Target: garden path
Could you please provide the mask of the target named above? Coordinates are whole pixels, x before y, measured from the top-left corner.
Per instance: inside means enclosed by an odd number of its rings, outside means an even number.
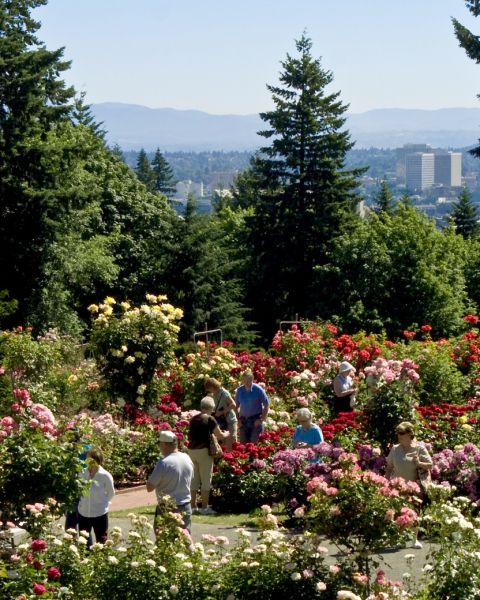
[[[410,573],[414,580],[418,580],[427,561],[427,556],[431,546],[427,541],[422,541],[423,548],[418,550],[410,548],[394,549],[386,549],[383,554],[372,557],[380,563],[380,568],[384,570],[388,578],[401,581],[404,573]],[[156,502],[155,494],[146,492],[145,485],[125,490],[119,490],[110,505],[110,512],[132,509],[137,507],[154,506]],[[237,527],[221,523],[221,516],[218,523],[199,523],[193,517],[192,528],[192,536],[195,542],[201,541],[203,534],[221,535],[228,537],[231,543],[234,543],[237,537]],[[130,521],[127,517],[110,518],[110,527],[119,526],[126,535],[130,526]],[[329,550],[326,561],[331,564],[335,563],[339,554],[337,547],[325,540],[325,545]],[[404,556],[409,554],[414,554],[415,558],[412,563],[408,564]],[[250,529],[254,541],[258,534],[256,530]]]

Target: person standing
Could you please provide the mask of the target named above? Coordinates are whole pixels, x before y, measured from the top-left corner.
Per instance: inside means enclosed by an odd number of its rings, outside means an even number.
[[[419,443],[415,438],[415,430],[414,426],[411,422],[403,421],[396,428],[396,432],[398,440],[398,444],[394,444],[387,457],[386,477],[389,479],[393,477],[400,477],[407,481],[412,481],[420,483],[420,478],[426,475],[429,479],[433,464],[431,456],[423,444]],[[417,549],[423,548],[416,535],[412,546]]]
[[[190,421],[188,437],[189,441],[188,452],[194,466],[194,473],[191,486],[191,502],[194,512],[197,512],[197,496],[198,490],[200,487],[202,505],[201,514],[215,514],[215,512],[209,504],[209,500],[213,470],[214,459],[209,453],[211,435],[215,435],[218,440],[227,439],[230,433],[221,431],[216,420],[212,415],[215,407],[215,401],[209,396],[205,396],[200,403],[200,413],[194,415]]]
[[[260,434],[264,428],[264,423],[267,417],[269,410],[269,400],[263,387],[253,382],[253,374],[251,370],[247,370],[243,372],[241,379],[242,384],[237,389],[235,395],[235,402],[239,416],[239,421],[240,439],[241,443],[251,442],[256,443]]]
[[[155,514],[155,520],[161,511],[160,507],[162,499],[165,495],[170,496],[176,505],[176,511],[182,515],[184,526],[190,533],[191,527],[191,495],[190,491],[194,468],[190,457],[186,453],[178,451],[178,439],[173,431],[161,431],[159,437],[160,449],[163,456],[157,463],[146,483],[146,488],[149,493],[155,490],[158,502]]]
[[[333,384],[334,393],[335,395],[333,407],[335,416],[336,418],[340,412],[351,412],[353,411],[357,389],[354,384],[353,377],[356,371],[355,367],[347,361],[343,361],[340,365],[338,374],[335,378]]]
[[[103,454],[98,450],[94,449],[90,449],[87,454],[86,459],[87,467],[82,471],[81,478],[91,483],[88,490],[80,499],[78,506],[78,527],[80,531],[86,531],[90,534],[87,543],[88,548],[92,545],[91,533],[92,529],[97,543],[105,543],[108,535],[108,515],[109,505],[111,500],[115,494],[113,478],[111,474],[102,467],[103,461]]]
[[[207,393],[212,396],[215,403],[215,409],[213,414],[221,430],[228,430],[230,435],[224,439],[225,448],[231,452],[233,442],[237,440],[238,422],[235,403],[230,394],[215,378],[210,377],[205,380],[205,389]]]

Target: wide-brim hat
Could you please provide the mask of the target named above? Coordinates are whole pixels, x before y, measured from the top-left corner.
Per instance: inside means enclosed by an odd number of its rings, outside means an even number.
[[[347,361],[342,361],[339,367],[339,372],[342,373],[350,371],[356,371],[355,367],[350,363]]]

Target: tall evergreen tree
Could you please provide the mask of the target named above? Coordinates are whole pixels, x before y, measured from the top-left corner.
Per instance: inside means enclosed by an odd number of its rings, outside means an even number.
[[[157,147],[151,166],[153,170],[155,181],[155,190],[160,192],[168,197],[172,197],[176,190],[175,182],[173,176],[173,170],[160,151]]]
[[[208,215],[199,213],[197,201],[193,195],[189,195],[184,216],[178,223],[173,232],[175,238],[172,247],[170,267],[163,275],[163,281],[167,283],[166,291],[171,301],[184,309],[184,317],[182,321],[182,339],[192,339],[193,332],[203,330],[206,324],[211,328],[221,328],[224,336],[228,339],[243,343],[251,341],[253,336],[248,331],[249,322],[245,318],[246,310],[243,304],[242,289],[235,270],[236,264],[230,258],[228,250],[222,245],[228,234],[220,222]]]
[[[135,171],[138,178],[142,183],[144,183],[148,190],[152,192],[155,190],[155,175],[149,160],[146,153],[143,147],[138,154],[136,166]]]
[[[382,180],[381,184],[380,189],[375,199],[376,205],[379,211],[388,214],[392,214],[394,210],[394,203],[393,196],[385,180]]]
[[[0,289],[8,289],[11,298],[19,301],[19,311],[14,318],[21,322],[26,313],[26,302],[31,290],[38,282],[46,248],[55,236],[56,225],[69,207],[59,204],[54,194],[47,192],[52,180],[44,167],[53,150],[44,143],[46,134],[59,123],[69,118],[74,91],[58,77],[69,68],[69,63],[62,60],[63,49],[48,51],[35,35],[40,25],[31,16],[31,10],[46,4],[46,0],[17,0],[0,3],[0,245]]]
[[[480,62],[480,37],[461,24],[457,19],[452,18],[455,33],[460,45],[465,51],[468,57],[475,61],[478,65]],[[466,0],[465,3],[468,10],[477,18],[480,14],[480,0]],[[469,151],[473,155],[480,158],[480,145]]]
[[[453,207],[451,218],[455,226],[456,232],[465,238],[476,237],[479,232],[479,226],[478,222],[479,218],[477,208],[471,199],[471,195],[467,188],[463,188],[457,203]]]
[[[355,191],[358,184],[356,177],[364,170],[345,171],[344,166],[346,152],[353,147],[348,131],[344,129],[347,106],[341,103],[338,93],[327,93],[326,89],[333,79],[332,73],[322,68],[320,61],[313,58],[311,53],[312,41],[304,34],[296,44],[298,57],[287,56],[280,77],[280,86],[267,85],[276,108],[259,116],[269,127],[258,133],[271,141],[271,145],[263,147],[252,160],[248,177],[242,180],[243,190],[237,190],[237,201],[240,206],[253,205],[255,214],[246,220],[246,234],[245,245],[251,254],[251,261],[247,272],[249,291],[247,302],[254,310],[254,318],[267,338],[276,325],[276,321],[298,314],[303,317],[313,317],[323,308],[327,293],[317,275],[317,268],[326,261],[330,241],[353,214],[359,199]]]
[[[74,123],[78,123],[90,128],[94,134],[103,139],[105,139],[106,131],[102,129],[103,122],[98,123],[92,113],[90,105],[85,103],[86,92],[82,91],[75,99],[72,115]]]

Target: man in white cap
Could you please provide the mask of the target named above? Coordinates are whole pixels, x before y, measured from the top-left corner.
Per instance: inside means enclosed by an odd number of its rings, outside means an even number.
[[[336,418],[340,412],[349,412],[353,411],[355,400],[355,395],[357,391],[352,378],[356,371],[355,367],[347,361],[340,362],[339,373],[334,380],[333,385],[335,396],[333,408],[335,416]]]
[[[174,431],[160,431],[159,439],[161,452],[163,456],[157,463],[146,483],[147,492],[155,490],[159,505],[165,495],[172,498],[176,505],[178,512],[182,514],[185,529],[190,531],[192,514],[190,488],[193,475],[193,464],[188,454],[179,451],[177,445],[178,441]],[[155,520],[160,511],[157,504]]]

